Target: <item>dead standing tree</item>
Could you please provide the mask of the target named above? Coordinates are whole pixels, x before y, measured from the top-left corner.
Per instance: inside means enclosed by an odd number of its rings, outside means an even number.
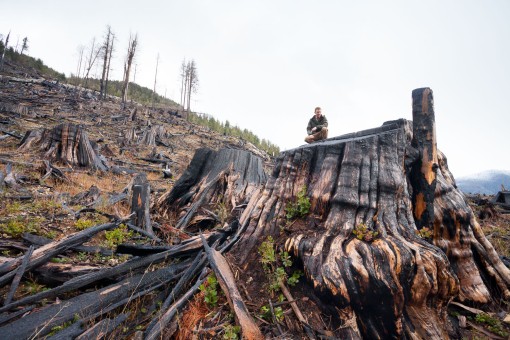
[[[94,37],[91,43],[90,52],[90,54],[87,60],[86,66],[85,81],[85,87],[89,86],[88,85],[88,81],[90,72],[97,58],[102,50],[102,47],[98,47],[96,50],[95,41],[95,37]]]
[[[183,61],[181,67],[181,105],[187,112],[189,115],[190,109],[191,93],[197,91],[198,85],[198,77],[196,65],[195,61],[192,60],[187,62]]]
[[[6,37],[5,42],[3,45],[3,49],[2,53],[0,57],[0,70],[2,69],[5,57],[6,52],[8,48],[9,39],[10,35],[10,30]]]
[[[240,238],[232,252],[238,264],[248,271],[258,266],[257,246],[270,235],[282,243],[288,251],[301,259],[308,280],[325,305],[332,307],[343,324],[336,335],[345,338],[448,338],[447,305],[454,299],[475,303],[485,303],[509,296],[510,273],[483,234],[463,195],[456,187],[445,158],[436,148],[432,91],[427,88],[413,91],[413,124],[404,120],[389,122],[378,128],[351,134],[304,146],[282,153],[277,160],[272,174],[263,189],[250,191],[250,199],[241,216],[236,234]],[[218,182],[219,170],[211,171],[211,166],[203,167],[201,163],[222,164],[201,151],[195,155],[203,161],[192,161],[187,171],[176,184],[173,190],[158,202],[164,212],[176,210],[179,215],[177,226],[185,229],[198,223],[198,211],[206,212],[205,207],[219,201],[218,188],[224,193],[236,187],[232,181]],[[311,214],[286,227],[286,234],[280,235],[280,227],[286,225],[286,207],[303,188],[307,188],[307,195],[311,200]],[[425,228],[431,228],[429,239]],[[253,174],[245,171],[244,176]]]
[[[127,102],[128,90],[130,75],[132,63],[134,59],[136,51],[137,44],[138,44],[137,36],[135,33],[134,37],[130,36],[125,64],[124,65],[124,73],[122,91],[122,101],[124,104]]]
[[[114,35],[112,31],[110,26],[108,24],[107,28],[105,40],[102,48],[103,58],[103,65],[102,76],[100,82],[100,97],[104,99],[106,97],[107,87],[106,89],[108,79],[110,64],[112,53],[113,47]]]

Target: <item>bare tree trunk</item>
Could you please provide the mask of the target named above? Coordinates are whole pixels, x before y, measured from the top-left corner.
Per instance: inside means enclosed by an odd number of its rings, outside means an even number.
[[[112,34],[111,44],[110,47],[108,61],[107,72],[105,81],[104,98],[106,98],[107,94],[108,87],[109,75],[111,68],[110,66],[112,57],[113,49],[114,44],[115,36],[116,35]]]
[[[151,235],[154,236],[154,233],[150,217],[149,204],[150,206],[150,185],[145,174],[138,174],[135,178],[133,182],[132,192],[131,207],[131,212],[135,213],[133,220],[133,224],[140,228],[144,229],[146,231]]]
[[[100,48],[99,48],[95,51],[94,52],[95,44],[95,38],[94,38],[91,45],[91,50],[90,54],[86,68],[85,81],[85,87],[89,86],[88,85],[89,74],[99,54],[102,49]]]
[[[183,106],[183,110],[186,110],[187,106],[189,82],[190,77],[189,76],[190,69],[189,68],[189,61],[186,66],[185,72],[184,87]]]
[[[10,30],[6,38],[6,40],[4,45],[4,49],[2,53],[2,55],[0,61],[0,71],[3,67],[5,56],[6,51],[7,51],[10,34]]]
[[[106,78],[108,66],[109,65],[108,58],[110,54],[109,52],[110,50],[110,41],[112,33],[111,32],[111,28],[109,25],[107,26],[106,39],[102,49],[104,54],[103,59],[103,63],[102,76],[100,82],[100,98],[103,98],[102,99],[106,97]]]
[[[181,87],[180,104],[183,109],[184,109],[185,93],[186,72],[186,64],[185,60],[183,60],[181,66]]]
[[[158,52],[157,60],[156,69],[155,73],[154,84],[152,96],[152,110],[154,110],[155,100],[156,90],[157,76],[159,61],[159,54]]]
[[[134,57],[136,52],[137,42],[137,35],[133,36],[135,37],[130,37],[129,43],[128,46],[128,50],[124,67],[124,75],[122,93],[122,102],[125,103],[127,102],[128,90],[130,75],[131,68]]]
[[[77,68],[77,72],[76,76],[79,80],[80,79],[81,73],[82,62],[83,58],[84,48],[85,48],[84,46],[80,46],[79,49],[79,56]]]

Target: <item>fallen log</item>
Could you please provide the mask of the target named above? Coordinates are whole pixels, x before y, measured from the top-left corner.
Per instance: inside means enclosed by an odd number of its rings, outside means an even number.
[[[45,299],[49,299],[57,297],[63,294],[86,286],[103,279],[112,279],[118,276],[135,271],[139,269],[143,269],[152,264],[156,264],[164,261],[170,258],[182,256],[190,251],[189,246],[178,246],[161,253],[155,254],[140,258],[136,258],[111,268],[106,268],[99,271],[76,277],[55,288],[32,295],[13,302],[6,306],[0,308],[0,313],[10,310],[16,307],[33,303]],[[182,267],[175,265],[176,271]],[[187,266],[185,263],[180,266]]]
[[[221,253],[215,250],[210,248],[203,236],[201,236],[205,251],[209,260],[209,262],[224,293],[227,299],[231,309],[234,313],[237,323],[241,326],[242,334],[244,339],[265,339],[257,325],[253,320],[236,286],[236,281],[228,263]]]
[[[75,338],[75,340],[79,340],[98,339],[106,338],[122,323],[127,319],[130,313],[121,314],[117,315],[114,319],[107,318],[102,320],[95,324],[80,335]]]
[[[44,166],[45,164],[46,174],[41,177],[41,181],[43,181],[49,177],[51,176],[60,181],[65,182],[70,182],[69,180],[61,170],[57,168],[50,164],[50,162],[46,160],[43,160]]]
[[[5,133],[7,135],[14,137],[18,139],[22,139],[22,136],[21,136],[15,132],[10,132],[3,129],[0,129],[0,132]]]
[[[151,234],[143,229],[139,228],[136,226],[130,223],[126,223],[126,226],[130,229],[144,236],[149,238],[158,243],[162,242],[162,240],[160,238],[153,234]]]
[[[79,265],[64,263],[53,263],[49,262],[41,266],[32,270],[32,272],[36,274],[37,281],[50,287],[54,287],[62,284],[68,281],[77,277],[101,270],[101,268],[99,267],[87,265]]]
[[[17,270],[12,282],[11,285],[10,289],[4,301],[4,306],[8,305],[11,302],[14,295],[22,277],[25,272],[27,265],[32,254],[34,250],[34,246],[30,246],[24,256],[21,264]]]
[[[65,328],[59,332],[58,331],[55,335],[49,336],[45,339],[47,340],[73,340],[78,336],[83,333],[83,329],[84,323],[80,320],[79,320],[75,322],[70,326]]]
[[[50,259],[72,247],[79,245],[87,241],[92,237],[99,232],[112,229],[118,226],[122,222],[111,223],[95,226],[71,235],[61,240],[49,243],[35,250],[31,256],[26,270],[28,271],[46,262]],[[0,274],[4,274],[0,278],[0,287],[4,286],[15,274],[15,270],[21,263],[23,259],[20,258],[4,263],[0,267]]]
[[[165,327],[172,318],[180,311],[199,289],[200,285],[204,282],[205,278],[199,278],[195,284],[178,300],[162,315],[158,323],[155,324],[152,328],[148,329],[145,333],[145,340],[154,340],[158,338]]]
[[[58,304],[53,304],[42,308],[8,324],[0,328],[0,333],[4,337],[10,339],[24,339],[32,337],[42,337],[48,334],[52,328],[74,319],[75,314],[85,317],[97,313],[111,304],[130,296],[137,290],[143,290],[162,281],[172,281],[176,275],[174,270],[164,268],[159,270],[138,275],[128,278],[120,282],[92,292],[82,294]]]
[[[77,252],[91,253],[95,254],[98,253],[104,256],[111,256],[115,253],[111,250],[103,247],[95,246],[86,246],[80,245],[69,248]],[[28,243],[38,246],[43,246],[48,244],[52,242],[52,240],[48,238],[41,236],[28,233],[22,233],[22,239]]]
[[[7,314],[5,313],[1,315],[0,316],[0,326],[10,321],[11,320],[15,319],[31,311],[35,308],[35,305],[32,305],[19,310],[18,311]]]

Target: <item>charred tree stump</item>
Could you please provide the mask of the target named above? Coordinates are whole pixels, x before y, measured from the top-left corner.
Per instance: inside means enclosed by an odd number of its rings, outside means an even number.
[[[124,136],[124,140],[128,142],[128,144],[132,143],[136,141],[136,133],[135,128],[131,128],[126,130]]]
[[[51,161],[59,161],[71,166],[87,167],[98,170],[107,170],[107,166],[103,162],[98,155],[95,145],[90,141],[88,135],[83,126],[66,123],[67,124],[61,124],[55,127],[50,131],[45,129],[41,130],[28,131],[23,138],[18,149],[20,151],[27,151],[38,145],[39,150],[46,152],[44,157]]]
[[[195,154],[189,166],[170,191],[166,192],[157,202],[158,209],[164,215],[178,214],[179,218],[176,227],[185,229],[191,225],[197,225],[203,221],[215,225],[216,221],[211,218],[194,218],[203,206],[213,212],[217,207],[229,212],[239,204],[246,202],[251,196],[266,180],[266,175],[263,169],[261,159],[246,151],[231,149],[223,149],[216,151],[201,147]],[[202,228],[208,225],[201,225]]]
[[[325,305],[333,305],[344,324],[336,336],[347,338],[448,338],[446,308],[451,299],[476,303],[486,303],[509,295],[510,273],[483,234],[473,214],[448,169],[445,156],[435,149],[434,115],[431,89],[420,89],[413,93],[415,124],[402,120],[384,123],[381,127],[330,139],[283,152],[277,159],[272,175],[262,190],[254,192],[240,219],[239,241],[232,250],[239,264],[246,269],[257,265],[256,247],[269,235],[285,244],[286,249],[302,260],[306,276]],[[304,187],[311,202],[310,214],[287,227],[286,207]],[[432,229],[431,238],[419,231],[426,226]],[[284,235],[279,234],[281,226],[286,226]]]
[[[165,133],[164,127],[159,125],[158,126],[154,126],[144,131],[140,139],[139,143],[142,144],[152,146],[156,146],[156,143],[157,139],[160,139],[164,137]]]
[[[150,207],[150,185],[145,174],[138,174],[135,178],[133,182],[132,191],[131,208],[131,212],[135,214],[134,218],[132,223],[138,227],[143,229],[151,235],[154,236],[154,232],[152,226],[149,209]]]

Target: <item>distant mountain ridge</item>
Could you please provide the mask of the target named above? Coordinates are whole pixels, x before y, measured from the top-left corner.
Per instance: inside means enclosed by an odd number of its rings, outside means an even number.
[[[475,194],[476,193],[490,195],[494,195],[502,189],[502,185],[508,190],[510,187],[510,170],[488,170],[476,174],[464,176],[456,179],[457,186],[459,187],[462,192]]]

